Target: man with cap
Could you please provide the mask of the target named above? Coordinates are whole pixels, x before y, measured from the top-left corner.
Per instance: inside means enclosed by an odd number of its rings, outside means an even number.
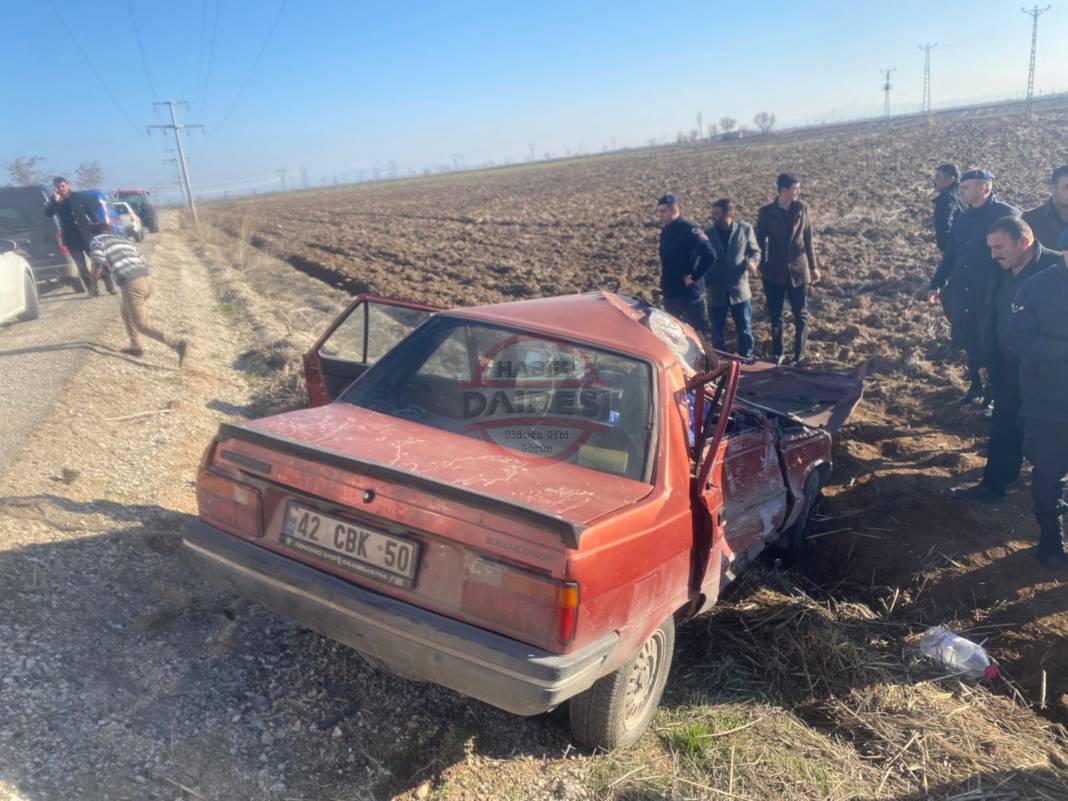
[[[1022,284],[1013,302],[1005,331],[1005,342],[1008,350],[1020,359],[1021,413],[1025,420],[1024,453],[1033,466],[1031,489],[1034,513],[1040,529],[1039,542],[1033,554],[1044,566],[1063,569],[1067,561],[1064,552],[1062,518],[1066,506],[1063,496],[1065,476],[1068,472],[1068,253],[1064,253],[1060,263],[1048,268]]]
[[[1062,249],[1058,244],[1062,236],[1068,232],[1068,165],[1062,165],[1053,170],[1050,180],[1050,196],[1046,203],[1022,213],[1023,219],[1028,222],[1035,234],[1037,241],[1049,249]]]
[[[993,282],[984,309],[984,337],[980,353],[979,370],[982,381],[991,385],[995,404],[993,410],[987,450],[987,461],[981,481],[977,485],[951,490],[951,496],[961,500],[995,501],[1008,495],[1008,487],[1019,478],[1023,460],[1024,429],[1020,411],[1020,363],[1018,358],[1006,348],[1006,330],[1014,299],[1023,284],[1046,269],[1061,263],[1061,254],[1045,248],[1037,242],[1031,228],[1021,218],[1007,217],[994,223],[986,238],[994,259],[1000,267],[1000,273]]]
[[[786,172],[777,177],[778,198],[760,209],[755,227],[757,247],[761,253],[760,271],[772,330],[772,359],[779,364],[783,363],[783,312],[786,301],[790,303],[794,321],[795,335],[792,365],[799,366],[804,362],[807,339],[807,286],[820,282],[821,275],[814,253],[811,218],[808,206],[800,200],[800,181]]]
[[[706,336],[708,329],[704,298],[705,292],[704,277],[716,260],[716,253],[708,236],[699,228],[682,217],[675,194],[666,194],[658,200],[657,215],[662,228],[659,241],[659,254],[661,265],[660,285],[665,310],[690,325],[702,336]]]
[[[713,348],[723,351],[727,350],[725,333],[728,310],[734,321],[737,337],[737,353],[744,359],[752,359],[754,343],[751,324],[751,291],[749,283],[749,272],[755,273],[760,259],[760,252],[752,226],[746,222],[734,218],[732,201],[722,197],[713,204],[711,215],[713,225],[705,230],[716,251],[716,262],[706,277],[709,313],[711,319]]]
[[[1006,216],[1019,217],[1019,210],[997,200],[993,193],[994,176],[986,169],[973,169],[963,174],[960,185],[960,197],[965,209],[953,222],[947,248],[929,286],[928,301],[933,305],[938,303],[948,283],[951,288],[950,307],[967,357],[969,389],[959,402],[964,406],[982,398],[984,407],[989,406],[991,396],[989,388],[985,387],[979,374],[980,351],[985,323],[984,310],[989,287],[1000,269],[991,256],[986,237],[993,223]]]

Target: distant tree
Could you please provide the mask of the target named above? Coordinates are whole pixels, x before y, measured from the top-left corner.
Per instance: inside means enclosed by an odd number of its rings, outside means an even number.
[[[77,186],[81,189],[92,189],[100,187],[103,182],[103,177],[101,169],[96,161],[90,162],[82,162],[78,167],[76,171],[76,180]]]
[[[707,128],[708,139],[714,139],[718,131],[718,126],[714,123],[710,123]]]
[[[770,132],[774,125],[776,120],[775,115],[764,111],[762,111],[755,115],[753,121],[762,134],[766,135]]]
[[[657,145],[657,141],[655,137],[650,137],[649,139],[648,137],[646,144],[650,147],[654,147]]]
[[[696,142],[700,137],[701,130],[697,128],[695,128],[690,131],[689,138],[691,142]]]
[[[44,161],[42,157],[32,156],[34,157],[18,157],[6,165],[11,185],[18,186],[26,186],[50,183],[51,175],[44,169]]]
[[[676,139],[676,142],[680,144],[687,142],[687,136],[682,131],[678,131]]]
[[[719,124],[720,129],[725,133],[728,133],[734,129],[737,124],[736,120],[727,116],[725,116],[720,119]]]

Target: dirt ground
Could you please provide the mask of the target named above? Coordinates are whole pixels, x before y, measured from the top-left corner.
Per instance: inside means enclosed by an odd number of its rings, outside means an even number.
[[[988,165],[1001,177],[1000,195],[1022,206],[1038,202],[1049,166],[1062,155],[1067,114],[1050,113],[1023,130],[1019,120],[981,119],[889,132],[868,131],[650,151],[549,165],[270,198],[204,208],[210,226],[199,240],[177,231],[173,218],[156,241],[154,318],[195,340],[188,368],[178,372],[169,353],[150,344],[144,361],[117,358],[124,339],[118,319],[100,335],[48,421],[26,443],[15,468],[0,480],[0,578],[5,606],[0,628],[0,801],[376,799],[895,799],[1062,799],[1068,797],[1068,738],[1057,722],[1068,719],[1068,592],[1064,575],[1040,572],[1024,552],[1033,533],[1023,487],[1001,507],[960,507],[944,496],[955,480],[973,479],[982,463],[984,420],[965,416],[952,404],[963,387],[960,366],[928,359],[946,327],[919,297],[935,260],[925,179],[931,165],[947,160]],[[837,464],[808,554],[795,571],[759,570],[733,590],[718,613],[686,625],[662,710],[638,748],[612,755],[581,753],[571,744],[563,714],[520,719],[441,689],[384,675],[344,648],[255,607],[231,623],[220,612],[230,600],[192,574],[178,547],[180,526],[196,509],[190,485],[200,453],[220,421],[258,416],[301,404],[298,356],[356,289],[448,305],[606,287],[656,299],[654,198],[675,190],[698,221],[716,196],[729,195],[750,220],[782,168],[798,172],[817,215],[817,237],[828,280],[814,296],[813,352],[819,361],[840,366],[873,359],[866,399],[837,442]],[[988,689],[949,679],[912,658],[908,639],[936,621],[951,623],[987,644],[1007,675]]]

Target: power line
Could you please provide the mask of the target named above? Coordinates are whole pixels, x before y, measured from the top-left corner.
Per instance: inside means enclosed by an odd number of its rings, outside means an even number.
[[[924,114],[930,114],[931,110],[931,50],[937,47],[937,43],[929,43],[918,47],[925,52],[925,57],[923,79],[923,97],[922,106]]]
[[[98,81],[107,96],[116,109],[136,132],[137,127],[119,104],[100,74],[96,69],[74,35],[71,29],[55,4],[54,0],[48,0],[50,6],[78,52]]]
[[[1034,82],[1036,63],[1037,39],[1037,28],[1039,16],[1051,9],[1049,5],[1041,9],[1036,4],[1032,9],[1022,8],[1023,13],[1027,14],[1033,18],[1032,35],[1027,83],[1026,100],[1027,111],[1030,116],[1032,102],[1034,91]]]
[[[201,0],[201,18],[199,42],[196,76],[194,88],[192,95],[195,103],[200,91],[203,74],[204,60],[205,42],[207,31],[207,0]]]
[[[145,72],[150,92],[150,97],[153,98],[157,96],[151,71],[149,66],[140,31],[137,23],[133,8],[132,0],[127,0],[127,7],[130,19],[134,32],[143,68]]]
[[[218,27],[219,14],[221,5],[221,0],[216,0],[215,10],[211,37],[207,65],[201,90],[201,96],[199,102],[194,101],[199,112],[202,113],[206,102],[207,91],[209,86]]]
[[[216,131],[222,127],[238,104],[257,69],[259,63],[266,50],[285,7],[288,0],[282,0],[280,4],[277,12],[249,73],[244,82],[241,86],[234,100],[229,108],[215,127]]]

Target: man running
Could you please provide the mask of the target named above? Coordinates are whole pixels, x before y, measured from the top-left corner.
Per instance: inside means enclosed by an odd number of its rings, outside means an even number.
[[[94,228],[96,234],[89,245],[92,260],[93,284],[97,280],[102,270],[106,268],[121,291],[121,313],[130,341],[130,347],[122,349],[123,353],[138,357],[144,356],[141,334],[164,344],[176,352],[180,368],[188,351],[188,342],[184,339],[171,338],[149,324],[146,305],[154,287],[147,261],[128,240],[108,233],[108,226],[100,224]]]

